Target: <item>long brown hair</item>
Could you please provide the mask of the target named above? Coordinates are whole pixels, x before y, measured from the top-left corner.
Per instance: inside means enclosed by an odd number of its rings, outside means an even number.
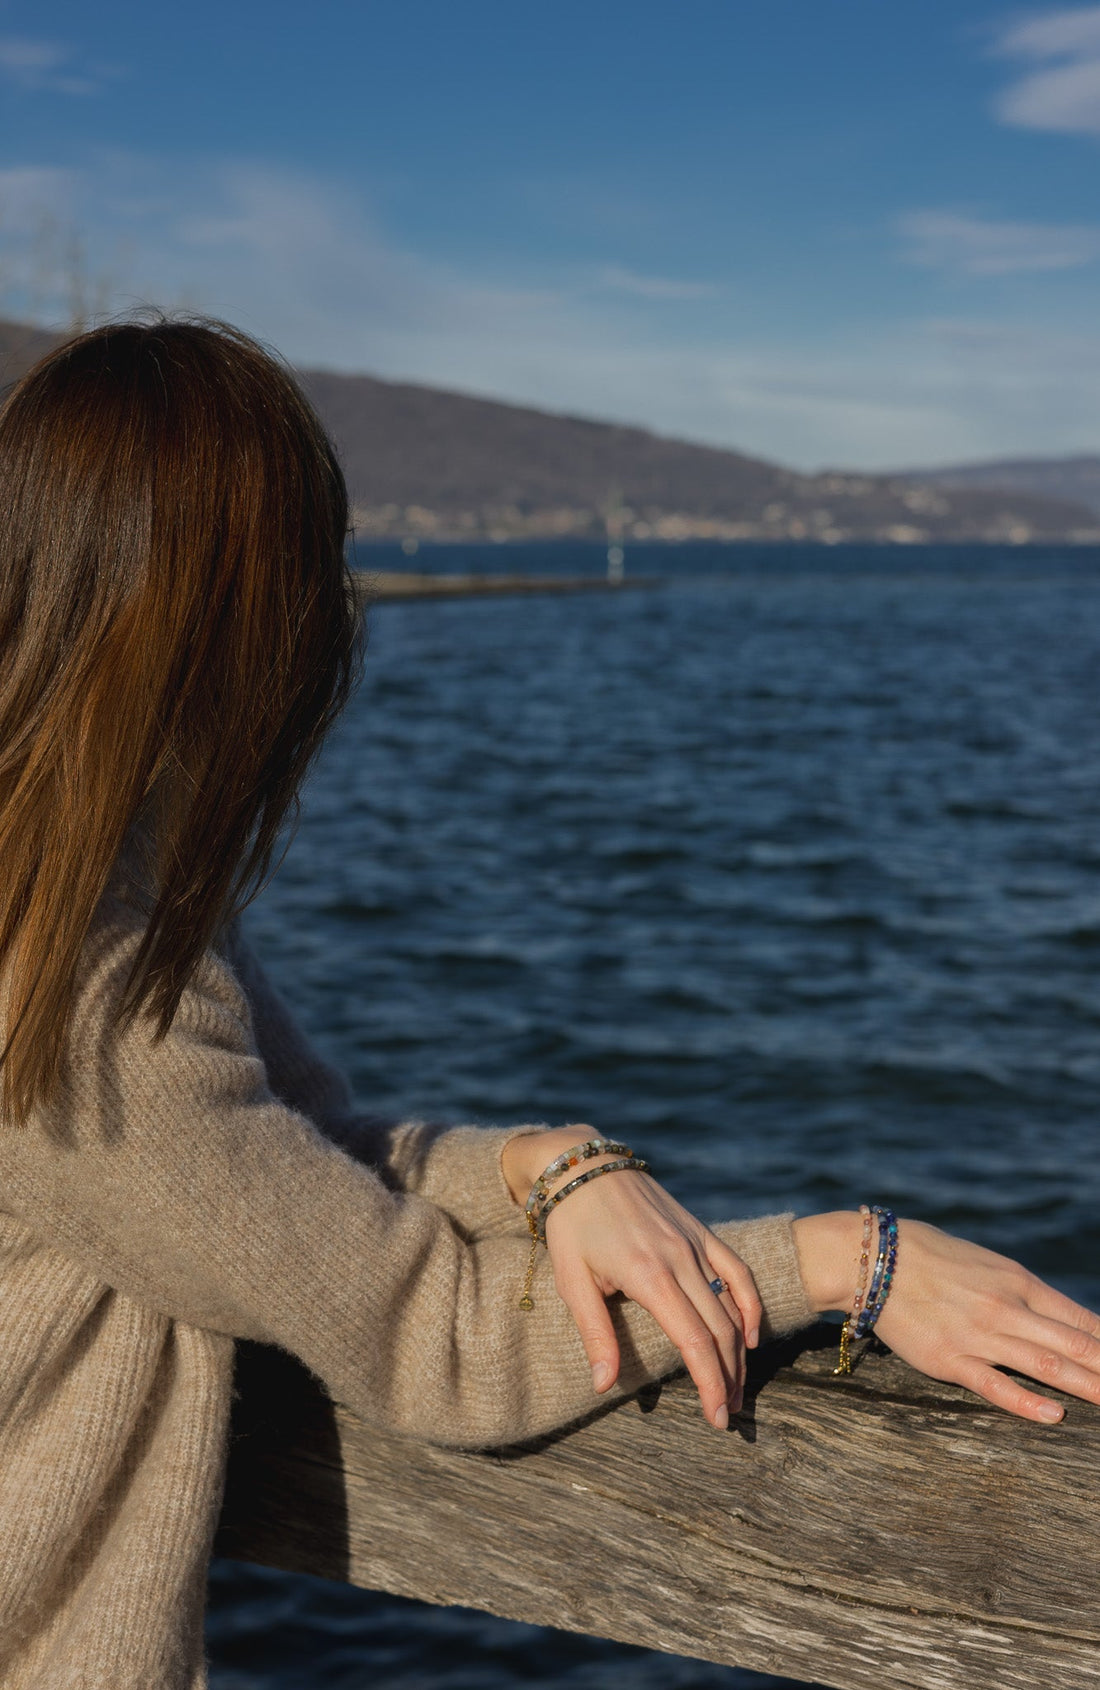
[[[148,1014],[163,1037],[204,947],[261,883],[309,762],[349,691],[357,664],[359,619],[345,557],[347,498],[341,470],[315,415],[288,372],[248,337],[223,324],[188,320],[109,325],[76,338],[43,359],[17,384],[0,414],[0,960],[9,998],[1,1096],[8,1115],[21,1120],[56,1090],[81,950],[125,840],[136,830],[147,840],[153,903],[121,1008],[123,1017]]]

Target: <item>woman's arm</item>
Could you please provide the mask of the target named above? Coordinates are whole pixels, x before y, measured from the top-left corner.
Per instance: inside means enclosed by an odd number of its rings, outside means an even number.
[[[753,1274],[735,1250],[682,1209],[656,1182],[647,1179],[634,1190],[634,1174],[577,1193],[552,1218],[547,1232],[556,1290],[576,1321],[597,1392],[607,1392],[619,1376],[619,1348],[606,1297],[617,1290],[649,1309],[697,1382],[704,1413],[720,1429],[741,1405],[746,1341],[753,1348],[766,1319]],[[237,929],[231,936],[229,956],[249,999],[256,1039],[274,1093],[312,1120],[332,1141],[377,1170],[392,1187],[424,1196],[443,1209],[472,1240],[510,1229],[527,1238],[522,1208],[537,1176],[560,1152],[594,1135],[587,1125],[502,1131],[389,1121],[356,1113],[342,1076],[323,1061],[299,1027]],[[784,1216],[768,1230],[755,1227],[749,1247],[776,1325],[789,1330],[808,1319]],[[578,1225],[591,1223],[600,1270],[579,1258]],[[707,1286],[718,1277],[729,1287],[718,1298]]]
[[[992,1403],[1028,1419],[1054,1424],[1064,1416],[1062,1407],[999,1370],[1005,1367],[1085,1400],[1100,1404],[1100,1317],[1053,1289],[1014,1261],[917,1221],[899,1222],[898,1255],[893,1285],[875,1331],[898,1355],[931,1377],[961,1384]],[[798,1219],[794,1228],[803,1279],[813,1311],[849,1310],[856,1284],[862,1225],[859,1214],[840,1212]]]
[[[281,1344],[301,1356],[337,1397],[368,1418],[438,1442],[476,1445],[515,1440],[557,1427],[590,1410],[597,1398],[571,1306],[573,1276],[599,1321],[610,1320],[623,1392],[676,1367],[684,1317],[702,1324],[696,1350],[713,1352],[702,1385],[715,1421],[731,1381],[729,1337],[706,1320],[709,1269],[738,1276],[720,1248],[731,1248],[753,1271],[772,1331],[788,1330],[812,1318],[814,1307],[845,1306],[855,1256],[845,1221],[800,1223],[801,1276],[786,1216],[706,1231],[643,1174],[616,1175],[591,1183],[555,1210],[538,1263],[533,1314],[517,1308],[528,1254],[521,1210],[497,1168],[510,1219],[506,1229],[470,1238],[433,1201],[388,1188],[372,1170],[343,1153],[272,1091],[254,1040],[248,1002],[234,973],[216,956],[203,961],[166,1038],[157,1040],[143,1019],[119,1032],[114,1017],[140,934],[125,913],[95,934],[72,1025],[62,1096],[49,1112],[5,1133],[2,1206],[118,1291],[192,1325]],[[901,1242],[909,1251],[908,1287],[903,1262],[882,1330],[901,1353],[933,1373],[965,1352],[983,1365],[1020,1364],[1019,1347],[1036,1340],[1065,1368],[1058,1382],[1084,1396],[1094,1390],[1096,1318],[1066,1302],[1060,1318],[1049,1291],[1029,1279],[1021,1300],[1038,1329],[1017,1318],[1006,1353],[989,1342],[968,1351],[958,1337],[982,1328],[980,1306],[1003,1312],[1012,1298],[989,1289],[988,1253],[961,1244],[950,1332],[924,1230],[908,1222]],[[671,1296],[680,1312],[667,1332],[656,1316]],[[617,1288],[634,1299],[603,1298]]]
[[[50,1111],[5,1132],[2,1205],[46,1241],[93,1271],[106,1286],[188,1324],[280,1344],[300,1355],[338,1397],[368,1419],[442,1443],[485,1445],[532,1436],[588,1412],[597,1400],[573,1316],[553,1291],[546,1252],[540,1252],[533,1314],[517,1308],[528,1254],[526,1233],[517,1228],[470,1241],[433,1202],[387,1188],[369,1168],[347,1156],[271,1092],[253,1037],[247,1003],[232,970],[215,956],[203,960],[166,1038],[157,1040],[145,1019],[119,1030],[114,1019],[140,933],[122,917],[96,931],[75,1010],[61,1095]],[[673,1369],[680,1359],[674,1343],[639,1303],[617,1303],[611,1310],[625,1391]],[[805,1309],[789,1225],[783,1218],[750,1223],[726,1236],[766,1286],[770,1274],[778,1285],[777,1309]]]
[[[327,1139],[374,1170],[393,1189],[421,1195],[443,1210],[469,1239],[509,1230],[527,1235],[522,1212],[502,1174],[501,1157],[504,1146],[522,1134],[540,1132],[540,1127],[499,1129],[443,1125],[412,1119],[393,1119],[357,1110],[343,1075],[323,1059],[296,1020],[242,934],[235,922],[228,935],[227,956],[246,994],[256,1044],[273,1095],[312,1122]]]
[[[617,1290],[648,1307],[693,1373],[707,1417],[720,1426],[740,1400],[744,1353],[739,1327],[752,1347],[756,1315],[740,1256],[722,1253],[725,1228],[705,1229],[654,1182],[631,1175],[600,1181],[571,1197],[552,1217],[547,1238],[556,1289],[577,1324],[598,1391],[611,1388],[619,1372],[618,1344],[605,1296]],[[1088,1399],[1098,1400],[1100,1319],[1003,1257],[913,1221],[902,1221],[898,1274],[878,1332],[899,1354],[929,1375],[963,1384],[1005,1409],[1038,1420],[1061,1418],[1060,1407],[997,1370],[1005,1366]],[[365,1120],[354,1115],[341,1079],[309,1047],[252,957],[244,965],[249,992],[257,991],[257,1031],[265,1030],[279,1085],[334,1138],[382,1169],[385,1178],[429,1197],[472,1233],[521,1227],[525,1195],[537,1174],[567,1145],[590,1135],[587,1127],[529,1131],[529,1136]],[[806,1302],[794,1295],[782,1231],[756,1232],[748,1248],[775,1325],[790,1330],[822,1311],[849,1309],[856,1282],[862,1226],[854,1211],[798,1219],[793,1226]],[[725,1279],[735,1294],[715,1300],[705,1283],[714,1276]]]

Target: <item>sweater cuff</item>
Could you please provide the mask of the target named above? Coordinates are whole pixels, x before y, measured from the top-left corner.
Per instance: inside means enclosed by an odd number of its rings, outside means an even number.
[[[388,1159],[389,1169],[403,1188],[426,1198],[448,1213],[470,1240],[511,1231],[527,1233],[523,1206],[514,1201],[503,1174],[501,1160],[505,1145],[515,1137],[546,1130],[544,1125],[498,1128],[459,1126],[442,1131],[411,1123],[397,1127]]]

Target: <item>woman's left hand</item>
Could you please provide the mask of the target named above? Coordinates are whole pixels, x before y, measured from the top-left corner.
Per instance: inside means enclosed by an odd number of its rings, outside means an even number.
[[[1007,1369],[1087,1401],[1100,1404],[1100,1317],[1050,1286],[1016,1262],[919,1221],[900,1220],[897,1265],[890,1295],[875,1331],[902,1358],[933,1378],[960,1384],[1008,1412],[1039,1422],[1053,1423],[1063,1419],[1064,1407],[999,1370]],[[861,1221],[857,1214],[813,1216],[795,1222],[795,1234],[808,1295],[818,1309],[843,1308],[854,1284]]]

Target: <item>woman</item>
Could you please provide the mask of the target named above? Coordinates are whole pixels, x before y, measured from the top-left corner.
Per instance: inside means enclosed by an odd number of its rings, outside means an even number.
[[[585,1149],[583,1174],[561,1166],[536,1183],[589,1129],[491,1131],[383,1125],[356,1117],[341,1081],[314,1057],[242,940],[234,916],[263,876],[308,764],[352,684],[358,620],[343,558],[347,498],[331,448],[292,379],[250,340],[218,324],[157,324],[99,329],[56,351],[20,382],[0,416],[0,998],[4,1151],[0,1207],[0,1681],[10,1690],[165,1690],[202,1685],[201,1600],[222,1478],[235,1337],[261,1339],[296,1351],[335,1395],[368,1419],[447,1444],[492,1445],[554,1428],[684,1361],[716,1428],[740,1402],[746,1346],[853,1302],[869,1227],[857,1213],[702,1227],[620,1149]],[[880,1272],[881,1336],[908,1360],[1031,1419],[1059,1419],[1062,1408],[995,1369],[1006,1365],[1100,1402],[1100,1320],[1008,1261],[912,1221],[901,1223],[896,1283]],[[525,1201],[534,1186],[546,1244],[529,1266]]]

